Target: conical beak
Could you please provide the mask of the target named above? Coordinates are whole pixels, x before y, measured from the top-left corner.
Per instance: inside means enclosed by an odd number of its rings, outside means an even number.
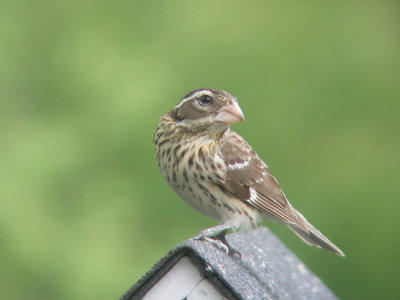
[[[217,121],[230,125],[244,120],[244,116],[242,111],[237,102],[233,100],[232,99],[229,103],[221,107],[216,116],[216,121]]]

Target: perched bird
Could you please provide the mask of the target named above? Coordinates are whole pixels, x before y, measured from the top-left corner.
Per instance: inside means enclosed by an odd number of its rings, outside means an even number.
[[[228,229],[242,229],[247,230],[257,227],[263,218],[286,225],[306,243],[322,248],[338,255],[344,256],[343,252],[307,221],[302,214],[292,207],[265,163],[260,159],[256,153],[242,137],[230,129],[230,125],[244,120],[244,116],[235,97],[225,91],[211,88],[205,88],[196,90],[188,94],[171,110],[162,116],[153,137],[157,159],[162,174],[172,189],[189,205],[203,214],[218,219],[221,225],[203,231],[201,237],[208,240],[217,239],[223,243],[230,252],[230,246],[226,243],[225,234]]]

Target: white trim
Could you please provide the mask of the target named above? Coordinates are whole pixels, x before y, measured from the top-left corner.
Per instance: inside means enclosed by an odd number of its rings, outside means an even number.
[[[250,199],[249,197],[248,201],[253,203],[257,201],[258,196],[256,190],[254,190],[251,186],[249,189],[250,195]]]
[[[266,178],[262,177],[261,178],[256,180],[255,183],[260,184],[258,183],[262,183],[265,179]]]
[[[228,167],[229,170],[235,170],[242,169],[248,166],[252,158],[250,157],[247,158],[249,159],[243,162],[238,162],[233,164],[229,164]]]

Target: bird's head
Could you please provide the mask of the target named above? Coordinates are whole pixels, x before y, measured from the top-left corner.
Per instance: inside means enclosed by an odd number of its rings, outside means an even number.
[[[232,124],[238,122],[243,121],[244,117],[242,112],[235,97],[225,91],[211,88],[206,88],[193,91],[184,97],[180,101],[171,112],[173,117],[183,126],[187,129],[193,131],[208,129],[215,130],[215,129],[224,130]]]

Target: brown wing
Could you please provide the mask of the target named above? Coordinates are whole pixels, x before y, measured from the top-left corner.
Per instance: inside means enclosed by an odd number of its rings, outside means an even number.
[[[231,192],[241,200],[268,216],[275,221],[290,224],[295,224],[300,227],[304,227],[303,222],[299,220],[278,184],[276,180],[272,175],[267,166],[258,156],[247,143],[245,140],[232,130],[227,130],[222,140],[221,147],[221,152],[227,168],[226,181],[224,184],[224,188]]]

